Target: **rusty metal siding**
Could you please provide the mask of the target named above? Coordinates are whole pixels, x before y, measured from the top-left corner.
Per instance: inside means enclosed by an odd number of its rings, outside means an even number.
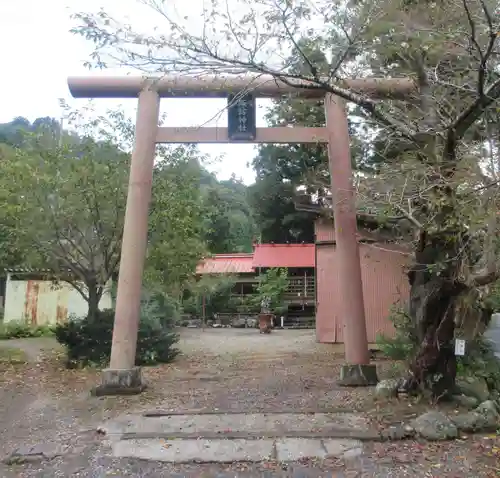
[[[4,313],[4,322],[15,321],[26,321],[33,325],[55,324],[66,321],[71,314],[80,317],[86,316],[88,305],[81,295],[69,283],[61,283],[56,285],[50,281],[36,280],[11,280],[10,275],[7,280]],[[112,308],[111,296],[108,288],[103,295],[100,304],[101,309]]]
[[[337,304],[337,298],[339,294],[339,283],[338,270],[334,246],[332,245],[322,245],[318,244],[316,255],[317,259],[316,270],[316,292],[317,296],[316,313],[316,336],[318,341],[324,343],[338,343],[339,325],[341,322],[341,316]]]
[[[382,333],[390,335],[394,332],[391,322],[387,318],[393,304],[397,302],[405,302],[409,292],[409,287],[405,271],[405,267],[408,262],[408,256],[396,250],[391,250],[390,246],[376,244],[372,245],[360,244],[360,255],[368,341],[374,343],[378,334]],[[341,278],[336,265],[336,251],[333,245],[323,245],[317,244],[317,255],[316,283],[318,299],[317,301],[316,320],[317,337],[320,342],[335,343],[343,343],[343,318],[339,309],[340,303],[339,299],[340,295],[339,286]]]
[[[367,333],[369,342],[375,342],[378,335],[382,333],[391,336],[395,333],[392,324],[388,319],[391,308],[396,303],[405,304],[409,296],[409,285],[406,270],[409,260],[409,256],[397,250],[391,250],[389,246],[381,244],[366,245],[361,244],[360,249],[363,283],[363,288],[365,307],[365,315],[367,323]]]

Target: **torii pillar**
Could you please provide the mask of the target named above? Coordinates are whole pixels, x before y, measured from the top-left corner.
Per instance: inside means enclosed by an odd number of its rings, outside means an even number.
[[[185,97],[225,97],[247,91],[258,97],[277,98],[289,93],[306,98],[325,98],[326,127],[287,127],[257,128],[256,137],[247,141],[254,143],[328,143],[336,238],[342,288],[342,311],[344,326],[346,365],[342,368],[340,384],[348,386],[369,385],[377,382],[376,367],[370,364],[365,321],[359,250],[356,234],[357,227],[346,111],[340,98],[315,88],[305,81],[292,86],[266,75],[214,76],[201,77],[164,77],[156,78],[132,77],[77,77],[68,79],[70,91],[75,98],[138,98],[138,105],[134,149],[132,155],[121,255],[110,367],[102,372],[102,383],[93,391],[99,395],[140,393],[145,387],[140,370],[135,364],[142,281],[147,243],[148,217],[156,143],[226,143],[230,141],[227,128],[158,128],[160,98]],[[405,97],[416,88],[412,79],[358,79],[344,80],[345,87],[372,97]]]
[[[340,280],[339,287],[342,298],[340,311],[343,318],[345,355],[346,364],[342,366],[339,384],[346,386],[377,385],[378,379],[375,366],[370,364],[365,315],[362,278],[361,273],[359,245],[357,241],[357,222],[355,192],[353,183],[350,147],[350,139],[347,116],[343,99],[328,93],[325,97],[325,112],[328,143],[329,171],[330,171],[336,246]]]

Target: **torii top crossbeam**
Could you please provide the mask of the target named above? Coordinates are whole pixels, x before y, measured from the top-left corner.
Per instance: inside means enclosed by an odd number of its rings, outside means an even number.
[[[225,97],[229,94],[245,91],[259,97],[277,97],[289,94],[293,94],[305,98],[321,98],[325,97],[325,91],[315,83],[303,80],[291,79],[288,84],[269,75],[248,75],[214,75],[192,76],[183,75],[155,77],[135,76],[102,76],[68,77],[68,83],[71,94],[76,98],[135,98],[148,86],[155,90],[163,98],[184,98]],[[364,78],[362,79],[347,79],[340,81],[338,85],[372,97],[403,97],[415,89],[415,83],[410,78]]]

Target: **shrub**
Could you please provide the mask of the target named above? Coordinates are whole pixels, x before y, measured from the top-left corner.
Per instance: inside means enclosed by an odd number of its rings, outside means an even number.
[[[394,337],[388,337],[382,334],[379,334],[376,341],[382,353],[393,360],[406,360],[410,359],[415,351],[418,344],[418,340],[413,322],[407,311],[402,307],[393,307],[389,319],[393,324],[395,331]]]
[[[4,340],[20,338],[27,338],[47,336],[53,336],[54,334],[55,326],[46,325],[34,326],[24,321],[11,321],[11,322],[0,324],[0,340]]]
[[[253,297],[260,312],[263,301],[269,301],[269,308],[272,313],[281,314],[287,311],[288,307],[283,300],[290,283],[287,269],[283,268],[271,268],[259,277],[259,282],[256,288],[256,295]]]
[[[237,311],[237,305],[232,294],[233,289],[235,285],[235,281],[232,277],[224,275],[220,277],[204,277],[192,284],[185,292],[183,303],[183,312],[194,317],[202,317],[204,313],[206,318],[211,318],[217,313],[231,313]]]
[[[68,366],[105,365],[109,363],[111,348],[114,317],[114,310],[108,309],[98,313],[97,320],[81,319],[73,318],[66,323],[56,326],[56,337],[58,342],[65,346],[67,351]],[[176,357],[179,351],[173,345],[178,342],[178,334],[173,331],[172,322],[165,314],[160,302],[150,300],[142,307],[138,335],[136,355],[136,365],[150,365],[170,362]]]
[[[495,356],[492,345],[482,337],[479,337],[474,340],[467,341],[466,355],[457,357],[457,375],[463,377],[468,377],[483,378],[486,382],[490,391],[495,391],[500,393],[500,359]]]
[[[179,301],[163,293],[158,293],[144,292],[142,296],[141,305],[141,313],[143,316],[156,317],[164,327],[171,328],[180,321],[180,305]]]

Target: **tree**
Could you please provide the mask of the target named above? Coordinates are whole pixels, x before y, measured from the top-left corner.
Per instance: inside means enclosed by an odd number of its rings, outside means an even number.
[[[456,361],[453,351],[456,305],[461,296],[473,287],[486,285],[499,276],[496,266],[498,220],[496,183],[482,166],[488,156],[485,138],[491,138],[489,115],[494,113],[500,93],[497,4],[488,0],[448,0],[441,2],[416,2],[405,0],[380,0],[376,2],[286,1],[238,2],[238,9],[228,10],[226,3],[215,0],[203,11],[204,29],[191,18],[179,21],[172,15],[171,4],[157,0],[144,0],[164,23],[161,36],[145,35],[101,12],[97,15],[77,14],[79,25],[74,30],[96,43],[95,57],[100,66],[106,66],[106,53],[122,62],[151,72],[216,73],[252,72],[269,74],[291,86],[313,88],[336,95],[356,105],[375,133],[384,134],[385,149],[395,158],[382,173],[368,178],[371,183],[383,178],[374,192],[367,191],[367,198],[404,217],[415,229],[414,265],[409,275],[411,287],[410,313],[418,325],[421,346],[411,366],[407,388],[428,387],[437,398],[447,395],[454,385]],[[371,73],[410,76],[415,79],[416,92],[404,99],[394,97],[382,100],[346,87],[341,80],[352,75],[365,76]],[[324,52],[329,64],[326,76],[317,61],[299,48],[307,68],[297,74],[290,61],[283,61],[305,36],[309,38]]]
[[[88,304],[90,318],[95,316],[101,298],[119,263],[129,156],[111,144],[97,143],[89,139],[85,140],[75,148],[70,146],[39,148],[34,137],[30,147],[16,150],[16,154],[1,163],[1,186],[3,201],[2,219],[7,221],[23,251],[30,251],[24,258],[24,265],[39,268],[48,268],[79,291]]]
[[[206,251],[206,246],[203,240],[203,217],[204,207],[199,185],[200,179],[200,167],[198,150],[192,147],[179,146],[174,148],[164,147],[158,150],[162,158],[156,163],[153,175],[153,192],[150,210],[149,239],[146,267],[146,278],[149,286],[180,299],[184,286],[194,274],[197,264]]]
[[[258,180],[254,188],[253,206],[256,211],[263,239],[270,242],[314,242],[314,221],[318,214],[295,209],[295,204],[299,202],[302,204],[324,206],[325,200],[330,195],[329,186],[330,178],[326,144],[300,144],[278,145],[271,144],[261,146],[253,165]],[[284,126],[291,125],[316,127],[325,125],[325,116],[323,100],[304,100],[291,96],[275,100],[266,117],[269,126]],[[328,63],[323,52],[310,40],[301,39],[291,53],[289,60],[291,71],[301,75],[308,67],[303,55],[315,62],[322,72],[327,73]],[[362,141],[366,128],[356,122],[358,116],[352,115],[349,119],[349,126],[351,130],[353,169],[366,169],[372,158],[366,142]],[[272,195],[272,204],[270,200],[269,195]]]
[[[14,230],[15,218],[7,214],[3,214],[0,223],[0,267],[4,269],[7,268],[11,268],[19,265],[23,257],[23,251],[15,237]],[[0,165],[12,161],[16,154],[15,149],[6,144],[0,143]],[[6,196],[6,191],[0,191],[0,198],[4,200],[4,209],[8,199]]]
[[[59,124],[55,119],[48,117],[35,119],[35,120],[32,124],[26,118],[18,117],[8,123],[0,124],[0,142],[11,146],[18,147],[23,145],[28,139],[31,134],[37,134],[40,141],[43,136],[48,141],[58,139],[61,132],[61,128]]]
[[[280,314],[286,311],[288,307],[284,302],[284,297],[289,285],[288,273],[287,269],[281,268],[271,268],[259,277],[259,281],[256,287],[256,296],[253,298],[259,307],[263,301],[269,301],[269,309],[274,313]]]
[[[296,186],[290,182],[286,182],[275,174],[269,174],[262,177],[257,177],[256,183],[249,187],[249,194],[250,202],[255,213],[256,221],[260,230],[260,238],[262,242],[287,243],[314,242],[314,221],[315,213],[297,211],[295,204],[298,196]]]
[[[249,203],[247,187],[239,180],[233,177],[228,180],[219,181],[214,177],[212,182],[204,187],[202,191],[206,207],[205,218],[205,238],[208,248],[211,253],[251,252],[254,239],[256,238],[257,230],[252,209]]]
[[[126,201],[130,155],[125,149],[133,136],[132,125],[120,111],[109,111],[106,117],[100,116],[91,120],[80,112],[72,112],[69,118],[81,136],[65,133],[63,140],[48,144],[46,138],[34,133],[23,138],[22,146],[12,150],[0,164],[0,193],[4,206],[1,211],[2,227],[8,234],[10,247],[22,251],[22,266],[50,269],[59,279],[70,283],[87,300],[89,317],[96,317],[99,302],[112,277],[118,273]],[[148,288],[178,294],[184,282],[194,273],[197,262],[204,252],[200,226],[202,206],[199,188],[197,149],[180,146],[159,148],[159,155],[154,172],[146,276]]]
[[[238,305],[233,296],[233,290],[236,283],[235,278],[229,275],[224,275],[220,276],[204,276],[197,280],[192,282],[186,290],[183,306],[184,312],[200,317],[206,320],[206,318],[213,318],[216,313],[228,313],[235,312]]]

